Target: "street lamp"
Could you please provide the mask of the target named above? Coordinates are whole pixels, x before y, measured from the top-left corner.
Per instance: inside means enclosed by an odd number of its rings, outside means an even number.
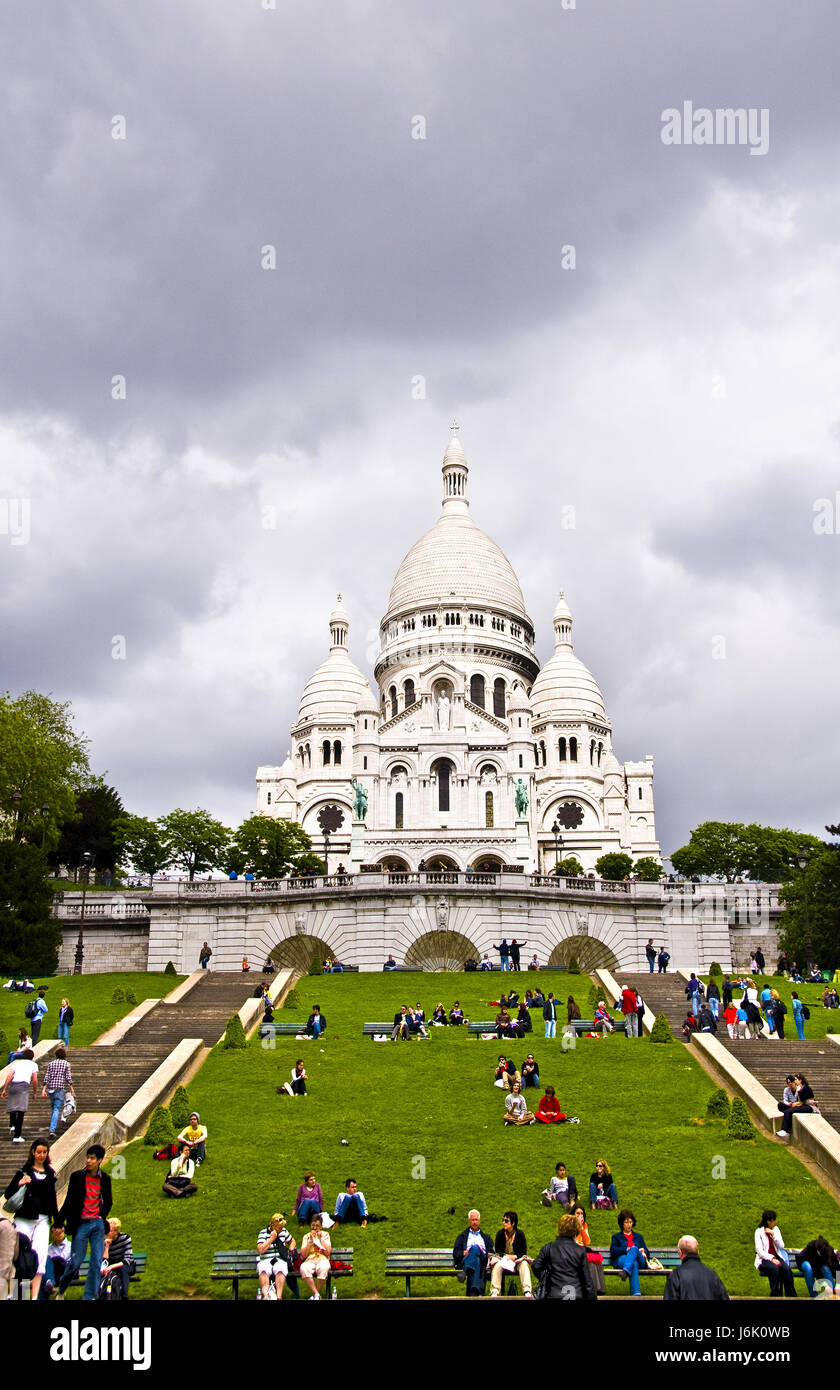
[[[79,975],[83,973],[84,940],[84,920],[86,893],[89,881],[90,866],[92,857],[91,853],[86,851],[82,856],[84,877],[83,882],[83,891],[80,920],[80,929],[75,952],[74,975]]]
[[[560,827],[556,818],[551,828],[551,833],[553,834],[555,843],[555,875],[558,871],[560,848],[563,842],[563,838],[560,834]]]
[[[15,791],[12,795],[12,799],[14,806],[15,818],[16,822],[14,838],[17,842],[21,837],[21,826],[20,811],[22,799],[22,795],[19,791]]]
[[[40,812],[42,819],[42,838],[41,847],[43,852],[45,845],[46,815],[48,815],[50,808],[49,804],[45,804],[40,808]]]
[[[324,852],[325,878],[328,874],[329,835],[329,830],[324,826]]]
[[[803,877],[803,902],[805,937],[806,967],[809,974],[813,963],[812,957],[813,953],[810,922],[808,910],[807,883],[807,870],[811,855],[811,849],[806,845],[799,848],[797,855],[797,861]]]

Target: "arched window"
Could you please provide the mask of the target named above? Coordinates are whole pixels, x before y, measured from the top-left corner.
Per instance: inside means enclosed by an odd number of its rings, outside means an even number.
[[[593,764],[595,763],[595,755],[596,743],[595,739],[591,739],[590,744],[590,763]]]
[[[638,799],[641,800],[643,799],[643,790],[641,786],[638,789]]]
[[[485,828],[494,828],[494,802],[493,793],[489,791],[485,793]]]
[[[267,805],[271,805],[272,797],[272,793],[269,791],[267,794]]]
[[[331,756],[331,745],[329,740],[324,740],[322,747],[322,761],[324,766],[328,766],[330,764]]]
[[[389,691],[390,705],[391,707],[390,714],[391,719],[396,716],[398,712],[398,700],[396,687],[392,685]]]
[[[600,768],[602,758],[603,750],[603,743],[599,742],[597,750],[597,763]]]
[[[436,774],[438,781],[438,810],[447,813],[450,809],[450,783],[452,767],[448,760],[440,760],[433,765],[432,771]]]
[[[567,741],[565,737],[561,737],[559,740],[559,761],[567,761]]]
[[[573,735],[569,740],[569,755],[570,761],[578,761],[578,741]]]
[[[472,703],[484,709],[485,705],[485,681],[483,675],[478,674],[471,676],[470,689],[470,699]]]
[[[305,754],[306,766],[311,769],[311,746],[308,742],[305,746]]]
[[[414,704],[416,699],[414,681],[409,678],[404,682],[404,705],[407,708]]]
[[[546,745],[542,739],[540,742],[541,764],[544,768],[546,765],[547,758]]]
[[[495,716],[502,718],[505,716],[505,681],[500,677],[494,681],[493,692],[493,712]]]
[[[404,823],[404,798],[402,792],[395,794],[395,828],[399,830],[403,829]]]
[[[340,741],[336,740],[333,744],[333,759],[334,765],[338,766],[341,765],[342,757],[342,745]]]
[[[400,776],[407,776],[407,769],[402,765],[396,765],[391,770],[389,774],[392,780]]]

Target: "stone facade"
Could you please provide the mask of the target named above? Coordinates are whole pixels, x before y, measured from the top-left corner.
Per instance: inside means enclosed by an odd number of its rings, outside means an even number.
[[[149,941],[148,921],[127,922],[121,925],[96,919],[85,926],[83,968],[85,974],[148,971]],[[62,925],[62,937],[57,974],[73,973],[78,935],[78,926]]]

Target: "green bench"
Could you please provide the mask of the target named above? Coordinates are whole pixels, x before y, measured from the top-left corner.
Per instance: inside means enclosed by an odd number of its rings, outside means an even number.
[[[272,1037],[296,1037],[305,1033],[305,1023],[273,1022],[264,1021],[259,1024],[259,1038]]]
[[[134,1283],[139,1281],[146,1268],[147,1257],[146,1253],[132,1252],[136,1267],[134,1272],[131,1276],[130,1282]],[[77,1273],[67,1287],[72,1287],[85,1284],[89,1268],[89,1259],[84,1259],[81,1264]]]
[[[235,1302],[239,1297],[239,1281],[257,1281],[257,1252],[253,1249],[230,1251],[218,1251],[214,1253],[211,1281],[230,1281],[232,1285],[232,1298]],[[331,1259],[348,1264],[348,1269],[331,1270],[325,1289],[325,1296],[330,1297],[332,1279],[352,1276],[353,1272],[352,1264],[353,1248],[337,1248],[333,1247]],[[299,1298],[298,1282],[300,1274],[289,1274],[286,1282],[295,1298]]]
[[[650,1247],[650,1255],[662,1263],[662,1270],[639,1267],[639,1273],[641,1277],[665,1277],[673,1269],[679,1268],[681,1264],[679,1253],[676,1247]],[[621,1277],[622,1271],[609,1263],[609,1247],[590,1247],[591,1253],[600,1253],[603,1258],[602,1270],[605,1276],[610,1275]]]
[[[451,1248],[386,1250],[386,1277],[404,1278],[405,1288],[405,1297],[410,1298],[412,1278],[423,1277],[457,1277],[458,1273],[453,1264],[453,1253]]]
[[[386,1022],[368,1022],[363,1024],[363,1036],[373,1038],[377,1036],[385,1035],[390,1039],[394,1026],[393,1019]],[[418,1033],[410,1034],[409,1040],[416,1037],[423,1040],[422,1035]],[[431,1039],[431,1031],[427,1023],[426,1027]]]

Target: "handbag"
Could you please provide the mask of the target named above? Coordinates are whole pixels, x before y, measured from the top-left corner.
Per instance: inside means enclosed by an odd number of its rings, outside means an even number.
[[[75,1098],[71,1095],[67,1094],[64,1101],[61,1115],[62,1121],[66,1121],[71,1116],[76,1113],[77,1109]]]
[[[26,1185],[19,1187],[12,1196],[6,1199],[4,1210],[15,1214],[19,1213],[25,1199],[26,1193]]]

